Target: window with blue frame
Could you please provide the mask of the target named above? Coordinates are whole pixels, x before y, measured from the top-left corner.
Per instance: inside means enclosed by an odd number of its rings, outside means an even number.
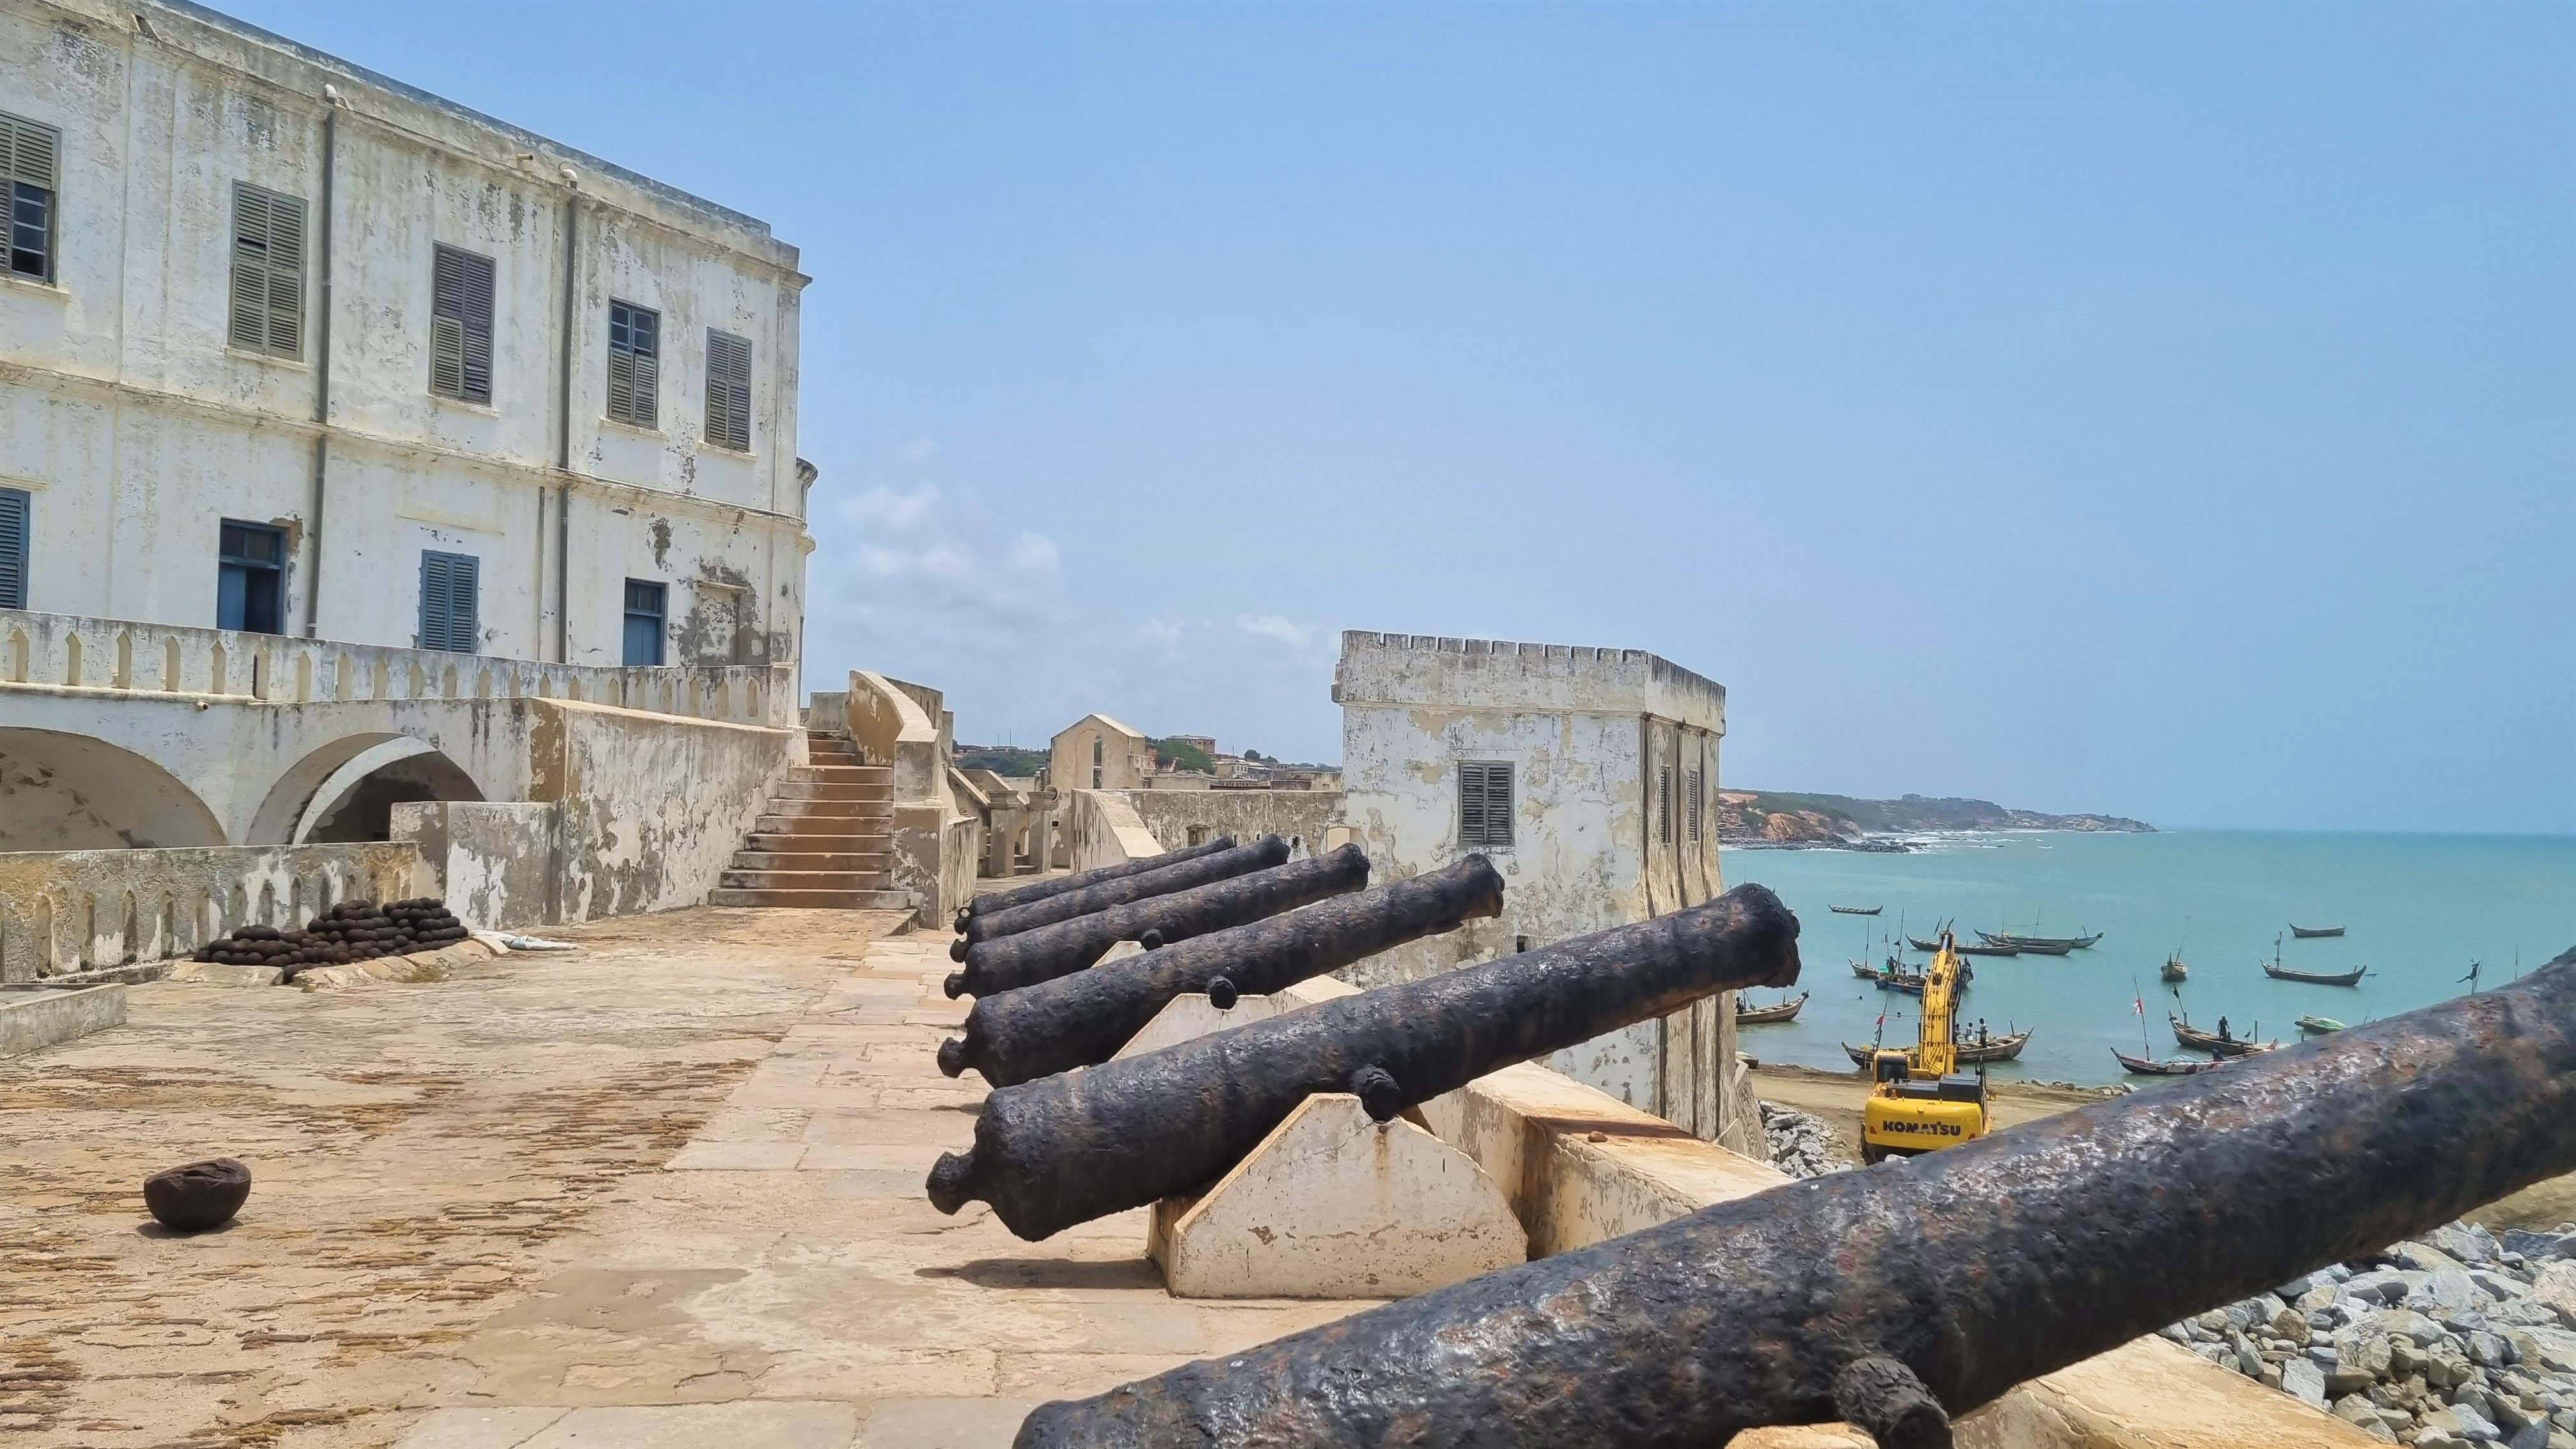
[[[629,666],[657,666],[665,663],[666,584],[629,579],[624,584],[624,641],[623,662]]]
[[[280,527],[233,520],[221,520],[219,538],[218,628],[272,634],[284,632],[284,591],[285,531]]]
[[[478,652],[478,560],[472,556],[423,550],[421,567],[419,648],[465,653]]]

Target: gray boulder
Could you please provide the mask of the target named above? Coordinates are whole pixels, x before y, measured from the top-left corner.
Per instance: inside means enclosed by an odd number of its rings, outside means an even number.
[[[2280,1389],[2320,1409],[2328,1407],[2326,1376],[2319,1367],[2303,1358],[2286,1360],[2279,1366]]]

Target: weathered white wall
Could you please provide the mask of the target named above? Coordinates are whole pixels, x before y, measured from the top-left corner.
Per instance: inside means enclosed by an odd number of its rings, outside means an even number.
[[[1164,853],[1165,849],[1134,811],[1132,792],[1078,790],[1065,793],[1069,803],[1063,823],[1071,868],[1078,873]]]
[[[541,701],[530,737],[530,798],[556,805],[561,879],[556,889],[558,919],[579,920],[702,904],[760,812],[770,789],[793,761],[793,734],[759,727],[672,718],[568,701]]]
[[[1344,712],[1343,819],[1372,858],[1373,880],[1388,881],[1442,868],[1469,852],[1458,840],[1460,763],[1509,762],[1514,768],[1514,838],[1511,846],[1484,849],[1506,881],[1502,916],[1381,954],[1342,974],[1362,986],[1409,979],[1657,915],[1709,899],[1719,889],[1713,809],[1724,704],[1723,688],[1646,652],[1354,632],[1345,633],[1333,691]],[[1719,1135],[1727,1116],[1724,1066],[1733,1056],[1731,999],[1722,997],[1554,1055],[1547,1065],[1709,1137]],[[1672,768],[1672,839],[1664,840],[1655,786],[1663,769]],[[1699,768],[1702,830],[1691,840],[1687,792],[1690,768]]]
[[[61,130],[57,283],[0,279],[0,483],[33,495],[29,604],[41,610],[199,626],[215,623],[217,520],[276,522],[290,535],[286,630],[391,646],[416,643],[420,551],[459,551],[479,558],[482,653],[556,659],[557,539],[569,538],[569,663],[620,663],[626,577],[666,582],[670,662],[790,662],[802,629],[805,480],[796,461],[798,256],[759,222],[332,58],[193,11],[91,0],[13,0],[0,10],[0,107]],[[232,187],[241,180],[308,202],[307,339],[302,359],[279,359],[227,346]],[[489,407],[432,396],[427,383],[432,247],[442,242],[495,260],[494,400]],[[661,310],[659,428],[641,431],[603,418],[609,298]],[[703,442],[706,327],[753,342],[753,450],[738,454]],[[329,461],[317,543],[313,478],[319,347],[323,85],[341,93],[333,174]],[[571,396],[560,389],[566,219],[578,209]],[[556,468],[558,423],[569,411],[570,471]],[[307,581],[319,563],[319,608],[308,607]],[[567,535],[556,489],[570,489]]]
[[[452,913],[470,928],[481,930],[520,929],[555,920],[558,868],[557,805],[538,802],[428,802],[399,803],[392,810],[392,838],[412,845],[421,853],[420,892],[441,897]]]
[[[1343,822],[1343,799],[1340,791],[1276,790],[1167,790],[1157,789],[1123,792],[1121,797],[1152,834],[1162,850],[1176,850],[1229,833],[1244,845],[1271,833],[1290,843],[1293,857],[1300,858],[1323,852],[1325,831]]]
[[[397,843],[181,849],[112,849],[0,854],[0,981],[19,982],[181,955],[243,924],[295,925],[335,901],[352,897],[397,898],[412,895],[420,858],[411,843]]]

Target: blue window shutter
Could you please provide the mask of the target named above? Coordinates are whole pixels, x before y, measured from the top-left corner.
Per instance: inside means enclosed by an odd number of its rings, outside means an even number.
[[[27,606],[27,561],[29,549],[30,497],[24,491],[0,489],[0,607],[23,609]]]
[[[446,649],[449,602],[449,571],[447,555],[424,551],[421,563],[419,647],[426,649]]]
[[[476,652],[478,641],[478,560],[472,556],[424,550],[422,555],[419,648],[466,653]]]
[[[479,560],[469,556],[452,556],[450,562],[450,608],[448,624],[448,648],[456,652],[473,653],[479,641],[478,594]]]

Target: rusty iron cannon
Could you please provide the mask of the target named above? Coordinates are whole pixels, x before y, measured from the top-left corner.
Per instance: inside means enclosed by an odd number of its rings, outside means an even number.
[[[974,896],[956,915],[955,928],[962,931],[970,919],[982,914],[1008,909],[1111,880],[1155,870],[1184,861],[1234,848],[1236,842],[1231,835],[1222,835],[1213,840],[1187,848]]]
[[[1177,995],[1200,992],[1268,993],[1332,971],[1405,942],[1455,929],[1467,919],[1497,916],[1501,908],[1503,880],[1484,855],[1471,855],[1452,866],[979,1000],[966,1020],[964,1035],[942,1045],[940,1068],[952,1078],[972,1067],[998,1088],[1108,1060]]]
[[[1159,895],[1003,937],[974,943],[965,953],[963,969],[948,976],[943,986],[950,999],[965,994],[987,997],[1089,968],[1120,940],[1143,940],[1149,931],[1168,944],[1275,915],[1365,887],[1370,867],[1364,852],[1353,844],[1329,853],[1164,895]]]
[[[950,947],[951,960],[964,961],[973,944],[1012,935],[1139,900],[1173,893],[1279,866],[1288,861],[1291,847],[1274,834],[1247,846],[1203,855],[997,911],[981,913],[969,919]]]
[[[2411,1236],[2576,1164],[2576,959],[2564,958],[2521,981],[1921,1156],[1791,1184],[1625,1236],[1453,1286],[1087,1399],[1040,1406],[1019,1433],[1021,1449],[1255,1442],[1268,1446],[1715,1446],[1752,1427],[1848,1420],[1891,1449],[1950,1445],[1949,1417],[2176,1320]]]
[[[1298,1010],[1154,1052],[993,1091],[982,1106],[971,1152],[944,1154],[927,1181],[929,1200],[945,1213],[981,1198],[1016,1235],[1035,1241],[1069,1226],[1204,1185],[1231,1168],[1313,1093],[1354,1090],[1378,1121],[1484,1074],[1674,1011],[1710,993],[1741,986],[1790,984],[1798,977],[1797,920],[1768,889],[1749,884],[1689,910]]]

